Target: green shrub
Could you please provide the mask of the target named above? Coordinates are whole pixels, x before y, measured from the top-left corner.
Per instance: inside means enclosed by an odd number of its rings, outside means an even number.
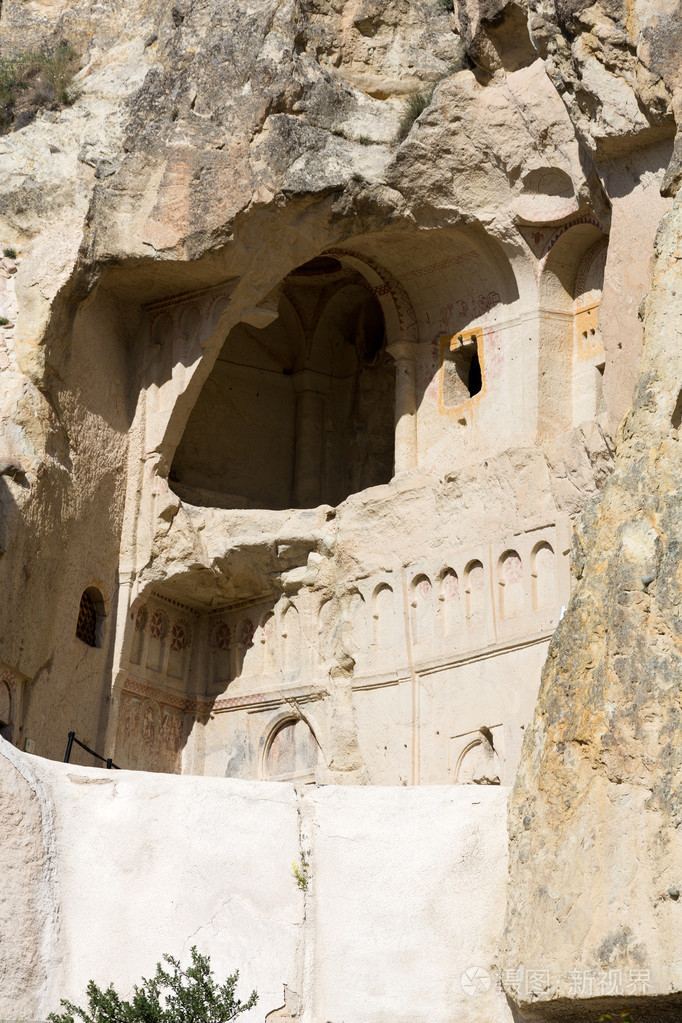
[[[172,973],[167,972],[159,962],[154,979],[143,979],[141,987],[135,986],[131,1002],[122,1000],[111,984],[104,992],[92,981],[88,984],[87,993],[89,1004],[86,1010],[64,1000],[60,1003],[67,1010],[62,1013],[51,1013],[47,1019],[52,1023],[75,1023],[76,1016],[85,1023],[227,1023],[253,1007],[258,1000],[255,990],[245,1003],[234,997],[239,972],[230,975],[222,986],[213,980],[209,957],[201,955],[194,945],[191,950],[192,965],[184,971],[178,961],[169,955],[164,955],[163,959],[172,969]]]
[[[398,141],[403,141],[409,133],[415,121],[419,116],[429,105],[431,101],[435,86],[426,92],[414,92],[407,97],[404,102],[404,110],[398,128],[396,137]]]
[[[17,253],[15,249],[11,247],[5,247],[3,250],[3,255],[8,258],[15,260],[17,257]]]

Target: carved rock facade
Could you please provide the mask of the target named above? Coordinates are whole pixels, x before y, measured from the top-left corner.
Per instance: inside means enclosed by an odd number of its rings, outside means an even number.
[[[593,504],[613,469],[613,435],[630,405],[641,351],[643,302],[649,290],[657,224],[670,210],[678,182],[679,58],[676,5],[457,0],[452,14],[436,0],[263,1],[254,8],[208,0],[108,4],[5,1],[0,10],[0,44],[15,56],[55,31],[83,52],[77,102],[0,138],[0,387],[4,412],[0,428],[0,583],[8,597],[0,606],[0,729],[19,748],[61,758],[69,731],[123,767],[151,771],[307,782],[512,784],[537,696],[542,664],[565,606],[512,806],[513,849],[509,969],[536,948],[517,929],[543,898],[565,837],[564,810],[534,791],[535,772],[569,771],[578,801],[603,752],[587,765],[581,745],[559,769],[543,744],[551,726],[558,756],[589,740],[567,727],[552,664],[564,663],[570,713],[603,712],[607,691],[571,688],[597,670],[578,648],[594,624],[588,647],[595,659],[605,626],[623,629],[612,671],[619,674],[652,593],[610,577],[609,557],[631,543],[615,523],[632,522],[666,479],[675,491],[673,456],[679,413],[662,357],[650,382],[645,359],[603,513],[613,528],[582,519],[584,579],[600,564],[605,588],[598,615],[587,607],[601,588],[582,583],[573,598],[569,559],[574,523]],[[658,403],[669,419],[648,454],[628,447],[640,421]],[[658,576],[658,545],[633,524],[639,579]],[[660,693],[641,719],[629,719],[634,743],[653,733]],[[567,875],[557,872],[556,920],[574,911]],[[518,994],[524,1012],[564,996],[550,988]],[[656,318],[668,284],[648,300],[650,331],[664,335],[671,324]],[[574,936],[581,949],[596,911],[581,902]],[[675,258],[670,227],[657,274],[663,280]],[[667,502],[650,514],[672,545]],[[403,121],[409,96],[425,109],[412,124]],[[519,909],[524,882],[531,875],[536,895]],[[652,632],[673,641],[674,628],[657,619]],[[528,868],[527,830],[542,862]],[[623,693],[604,666],[616,703]]]

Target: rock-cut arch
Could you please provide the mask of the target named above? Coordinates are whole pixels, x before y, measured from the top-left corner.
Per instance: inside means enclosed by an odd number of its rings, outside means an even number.
[[[170,474],[171,486],[187,503],[217,507],[279,509],[341,503],[349,494],[390,481],[394,472],[395,363],[387,352],[386,296],[347,261],[325,254],[292,271],[282,283],[275,320],[259,328],[241,321],[229,333],[214,366],[187,421],[185,431],[175,453]]]

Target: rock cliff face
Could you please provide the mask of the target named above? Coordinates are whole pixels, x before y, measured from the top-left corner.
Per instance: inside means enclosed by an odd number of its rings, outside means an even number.
[[[575,535],[573,562],[577,588],[550,647],[532,730],[527,734],[510,810],[511,864],[507,917],[506,989],[527,1018],[593,1020],[602,1011],[630,1007],[636,1020],[677,1019],[680,1010],[679,881],[682,871],[678,785],[680,774],[680,648],[679,501],[680,353],[679,258],[682,211],[678,203],[661,224],[656,244],[657,260],[646,305],[645,343],[632,408],[618,432],[615,469],[601,497],[582,515]],[[679,104],[679,13],[670,6],[572,5],[530,4],[529,30],[583,142],[594,152],[603,154],[638,145],[639,133],[662,125]],[[679,182],[679,155],[674,156],[662,184],[663,193],[674,194]]]
[[[0,728],[17,746],[60,758],[69,729],[125,767],[237,777],[400,784],[512,781],[549,637],[570,594],[568,555],[574,522],[576,591],[554,638],[510,811],[512,845],[505,980],[508,995],[529,1017],[593,1019],[606,999],[643,996],[678,997],[682,951],[669,954],[681,899],[676,779],[679,775],[679,357],[677,280],[682,212],[670,206],[681,178],[680,12],[676,1],[454,0],[320,0],[76,2],[4,0],[0,7],[2,68],[65,38],[82,59],[69,104],[36,109],[0,138],[0,548]],[[648,338],[641,367],[642,313]]]
[[[680,694],[682,621],[680,615],[680,427],[682,419],[681,305],[678,262],[682,237],[682,205],[679,201],[661,226],[657,242],[658,258],[646,307],[645,345],[632,407],[618,436],[615,469],[599,502],[583,515],[575,539],[574,568],[578,580],[575,594],[550,646],[533,727],[526,739],[510,812],[511,870],[507,921],[509,990],[519,996],[530,1018],[595,1019],[605,995],[623,994],[638,1020],[677,1019],[682,1005],[679,936],[682,807],[679,790],[682,749]]]
[[[322,742],[322,766],[355,780],[371,777],[394,781],[449,777],[482,726],[506,729],[510,771],[537,682],[538,664],[514,661],[519,644],[537,659],[567,594],[564,530],[601,481],[610,458],[608,435],[626,404],[641,331],[636,311],[646,286],[653,219],[625,206],[612,226],[642,239],[626,301],[613,300],[619,277],[605,268],[613,189],[602,182],[540,60],[525,45],[496,79],[472,70],[456,22],[443,5],[425,0],[418,4],[259,4],[256,10],[216,3],[2,6],[2,50],[10,56],[63,36],[83,55],[75,102],[2,137],[3,245],[19,254],[4,265],[4,426],[6,551],[0,569],[13,601],[4,607],[3,649],[15,741],[59,757],[71,728],[137,766],[158,766],[201,770],[215,751],[214,771],[261,772],[274,728],[287,706],[300,716],[303,697],[328,709],[306,719]],[[468,695],[466,712],[441,706],[460,688],[442,678],[419,725],[420,670],[459,670],[456,618],[468,621],[465,660],[506,649],[524,683],[509,724],[495,719],[494,677],[484,706]],[[274,350],[284,351],[271,427],[254,405],[230,412],[231,374],[271,374]],[[669,149],[665,141],[644,165],[618,169],[647,211],[661,207],[657,189]],[[521,448],[536,480],[534,514],[519,511],[504,451]],[[281,704],[282,679],[263,667],[271,656],[293,689],[302,649],[308,650],[304,693]],[[347,511],[286,516],[270,509],[337,505],[355,488]],[[364,696],[371,677],[388,694],[398,680],[398,704],[381,708]],[[73,626],[84,598],[83,613],[93,619],[93,651],[84,650]],[[476,464],[489,495],[478,504],[461,487]],[[518,599],[503,589],[506,558],[521,562]],[[366,464],[365,482],[332,476],[338,464]],[[533,581],[540,548],[552,559],[545,591]],[[595,309],[610,296],[619,313],[597,330]],[[335,621],[351,623],[329,644],[324,620],[333,607]],[[470,363],[479,346],[480,395],[469,386]],[[265,633],[272,612],[279,652],[268,653]],[[377,737],[385,719],[401,721],[391,741]],[[466,580],[482,572],[481,609]],[[454,473],[450,496],[441,503],[441,480]],[[461,719],[442,733],[437,722],[444,713]],[[425,110],[405,123],[407,99]],[[376,606],[386,598],[388,641]],[[419,731],[429,733],[420,775]],[[225,714],[212,727],[216,700]],[[253,713],[257,697],[268,722]]]
[[[592,4],[579,0],[455,0],[456,19],[472,59],[487,73],[513,69],[541,55],[547,72],[565,103],[581,141],[600,159],[635,148],[659,134],[666,134],[673,117],[679,125],[682,98],[679,55],[682,44],[680,9],[678,3],[630,3],[623,0],[606,0]],[[679,186],[680,162],[679,142],[663,183],[664,193],[673,195]]]

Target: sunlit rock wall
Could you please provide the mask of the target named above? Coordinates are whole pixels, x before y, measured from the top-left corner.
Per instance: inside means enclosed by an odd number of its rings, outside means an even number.
[[[46,38],[68,37],[83,55],[76,102],[2,138],[3,245],[18,252],[2,266],[4,439],[2,584],[13,597],[2,609],[3,730],[20,747],[59,758],[69,731],[121,765],[155,770],[408,784],[462,780],[480,771],[462,758],[486,759],[491,781],[512,779],[547,643],[570,593],[568,558],[572,520],[610,472],[612,435],[628,402],[641,342],[639,307],[647,289],[654,226],[669,203],[658,194],[672,148],[673,120],[668,106],[635,136],[650,149],[603,153],[582,134],[549,66],[536,54],[521,5],[453,13],[425,0],[418,5],[259,5],[257,13],[193,3],[124,8],[3,4],[0,43],[10,56]],[[400,131],[406,101],[423,92],[424,112]]]
[[[511,972],[528,965],[545,973],[534,993],[522,983],[521,1002],[541,1018],[554,1018],[553,1012],[568,1011],[579,1020],[599,1011],[599,996],[621,994],[640,1020],[675,1019],[679,1013],[682,981],[678,943],[681,857],[678,780],[680,771],[680,521],[680,313],[678,260],[682,235],[679,202],[660,228],[657,244],[658,258],[646,307],[645,345],[633,405],[619,433],[615,468],[600,502],[582,517],[575,543],[576,592],[550,647],[533,728],[527,737],[510,812],[511,850],[507,963]],[[570,988],[570,978],[580,975],[583,982]]]

